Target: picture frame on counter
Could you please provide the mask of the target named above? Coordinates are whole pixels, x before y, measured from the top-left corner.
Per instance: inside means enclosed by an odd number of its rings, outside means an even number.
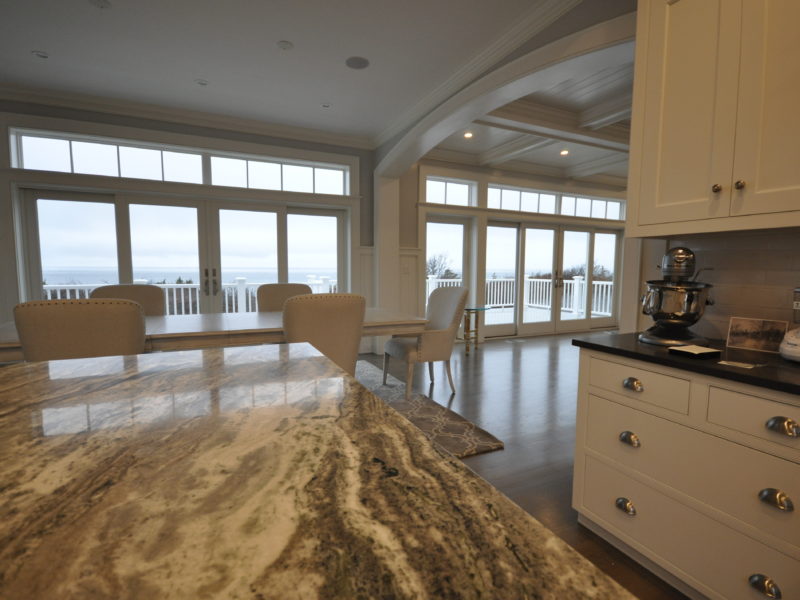
[[[730,348],[735,348],[774,353],[778,353],[781,342],[788,328],[788,321],[758,319],[738,317],[731,317],[730,320],[726,345]]]

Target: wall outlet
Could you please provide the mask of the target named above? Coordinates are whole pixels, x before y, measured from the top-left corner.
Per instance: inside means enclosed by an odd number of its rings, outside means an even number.
[[[793,321],[796,323],[800,323],[800,288],[795,288],[793,296]]]

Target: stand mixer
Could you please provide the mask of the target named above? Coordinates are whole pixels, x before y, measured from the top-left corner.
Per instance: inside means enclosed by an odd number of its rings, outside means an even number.
[[[664,279],[647,281],[647,290],[642,299],[642,312],[652,317],[656,324],[652,327],[639,335],[639,341],[646,343],[665,346],[696,345],[708,345],[708,340],[695,334],[688,328],[701,318],[706,305],[710,305],[714,302],[707,297],[712,284],[694,281],[700,271],[695,272],[695,255],[689,248],[677,247],[668,251],[662,259],[661,269]]]

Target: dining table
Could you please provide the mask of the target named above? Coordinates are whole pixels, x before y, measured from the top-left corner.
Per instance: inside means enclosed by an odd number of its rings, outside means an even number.
[[[0,598],[245,599],[462,598],[631,599],[632,595],[456,458],[433,444],[421,431],[308,343],[221,347],[119,356],[9,364],[0,371]]]
[[[266,312],[207,313],[183,315],[147,316],[145,322],[147,351],[157,351],[284,342],[282,311]],[[423,331],[427,322],[424,318],[385,308],[373,307],[366,309],[361,336],[410,335]],[[22,349],[14,322],[0,323],[0,363],[23,360]]]

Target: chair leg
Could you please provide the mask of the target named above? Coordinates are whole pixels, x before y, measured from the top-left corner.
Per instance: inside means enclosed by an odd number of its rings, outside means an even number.
[[[407,362],[406,381],[405,400],[410,399],[411,389],[413,381],[413,376],[415,364],[414,362],[409,361]]]
[[[450,360],[446,360],[445,362],[445,366],[447,375],[450,385],[452,392],[455,393],[455,388],[452,376],[450,364]]]
[[[431,382],[435,381],[434,380],[434,368],[433,361],[429,361],[428,363],[428,367],[430,379]]]
[[[386,385],[387,381],[388,369],[390,359],[390,355],[388,353],[384,353],[383,366],[383,385]]]

